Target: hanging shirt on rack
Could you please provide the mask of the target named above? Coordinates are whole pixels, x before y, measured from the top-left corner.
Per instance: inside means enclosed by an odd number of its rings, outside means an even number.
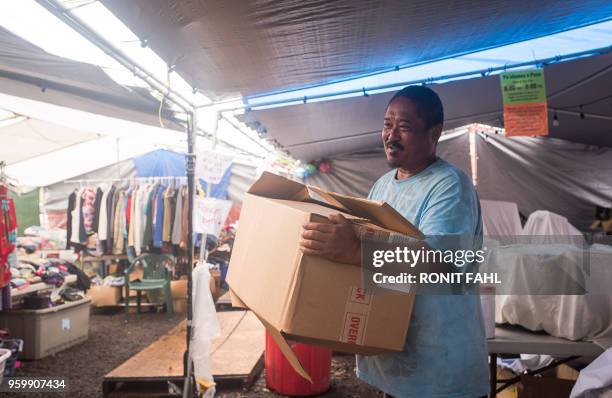
[[[75,195],[75,205],[72,211],[71,222],[72,220],[70,241],[72,244],[81,245],[81,238],[85,232],[80,230],[83,223],[82,210],[82,198],[83,190],[79,189]]]
[[[175,203],[176,199],[175,197],[176,191],[170,186],[166,191],[164,195],[164,215],[163,238],[163,242],[171,242],[172,231],[173,221],[175,210]]]
[[[125,241],[125,244],[127,244],[129,225],[131,214],[130,207],[131,209],[131,196],[133,191],[133,187],[129,187],[126,192],[125,198],[124,199],[122,219],[123,217],[123,237]]]
[[[155,195],[154,217],[153,240],[153,246],[159,248],[163,247],[163,235],[164,213],[164,197],[165,187],[160,186],[157,191]]]
[[[98,233],[100,217],[102,198],[104,194],[103,190],[99,186],[96,190],[96,192],[94,202],[93,228],[93,233]]]
[[[115,186],[112,186],[108,196],[107,203],[108,211],[108,221],[107,230],[108,232],[106,246],[106,252],[110,254],[113,250],[114,242],[114,236],[115,214],[116,206],[118,195],[118,191]]]
[[[15,251],[17,236],[17,227],[16,214],[13,200],[8,197],[8,190],[5,186],[0,186],[0,288],[2,288],[10,283],[11,278],[11,274],[10,270],[12,261],[15,261],[16,257]]]
[[[181,241],[182,223],[182,208],[183,200],[182,195],[183,187],[181,186],[176,192],[176,204],[174,216],[174,221],[172,230],[171,243],[174,245],[179,245]]]
[[[157,184],[153,184],[147,191],[147,197],[145,209],[145,213],[146,221],[144,229],[143,240],[143,246],[151,248],[152,246],[153,235],[154,213],[155,193],[157,189]]]
[[[136,215],[135,209],[138,193],[139,188],[133,188],[131,196],[128,202],[130,218],[129,217],[128,234],[128,247],[134,248],[135,242],[135,226],[137,218],[137,213]]]
[[[182,218],[182,230],[180,246],[183,250],[187,248],[188,233],[189,215],[189,191],[188,187],[184,187],[183,190],[182,201],[183,199]]]
[[[71,246],[72,238],[72,221],[73,211],[76,205],[76,191],[73,191],[68,197],[67,220],[67,224],[66,245],[66,249],[70,249],[72,245]]]
[[[98,239],[101,243],[101,247],[105,250],[106,241],[108,238],[108,230],[107,226],[108,222],[108,210],[107,201],[110,189],[102,191],[100,187],[97,189],[104,193],[102,193],[98,204],[96,232],[98,236]]]
[[[121,190],[118,196],[115,210],[114,235],[113,254],[119,255],[123,253],[124,247],[124,237],[123,233],[125,226],[125,217],[126,191]]]
[[[144,231],[146,227],[147,218],[146,220],[145,210],[147,203],[148,196],[147,187],[143,186],[138,192],[135,208],[136,217],[134,235],[134,243],[136,254],[139,255],[142,253],[144,237]]]
[[[94,217],[95,209],[94,205],[96,196],[96,192],[91,188],[85,188],[82,193],[82,209],[83,223],[85,230],[86,235],[88,236],[94,233]],[[81,243],[85,243],[85,240],[81,240]]]

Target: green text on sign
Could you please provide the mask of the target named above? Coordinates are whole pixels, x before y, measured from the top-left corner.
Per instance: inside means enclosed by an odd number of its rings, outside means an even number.
[[[544,75],[544,70],[528,70],[526,71],[508,72],[500,74],[501,87],[504,105],[521,104],[535,102],[546,102],[546,93]]]

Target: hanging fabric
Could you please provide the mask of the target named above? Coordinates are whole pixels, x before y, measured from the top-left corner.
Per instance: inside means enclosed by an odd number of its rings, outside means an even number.
[[[8,189],[7,178],[4,172],[4,162],[0,166],[0,288],[4,289],[9,283],[11,279],[11,274],[10,269],[12,265],[16,266],[17,259],[16,254],[17,228],[17,222],[15,208],[13,200],[8,196]]]
[[[89,237],[95,234],[97,252],[103,254],[122,255],[128,253],[128,257],[151,251],[160,252],[175,252],[187,248],[188,200],[187,187],[175,178],[164,177],[159,179],[153,178],[122,180],[114,180],[112,185],[82,186],[71,193],[68,199],[68,210],[67,247],[82,248],[87,246]],[[197,194],[205,195],[200,188]],[[92,181],[78,181],[83,184]]]

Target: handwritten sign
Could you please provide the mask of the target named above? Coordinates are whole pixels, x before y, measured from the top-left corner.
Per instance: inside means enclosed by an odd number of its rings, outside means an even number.
[[[526,71],[510,72],[500,74],[500,78],[504,108],[504,127],[506,136],[529,136],[548,135],[548,124],[547,105],[545,83],[543,70],[528,70]]]
[[[231,201],[212,198],[202,198],[198,197],[195,201],[194,206],[194,232],[208,234],[218,237],[224,225],[232,205]]]
[[[196,165],[196,176],[209,183],[218,184],[221,180],[223,176],[232,163],[232,157],[220,153],[209,151],[202,151],[198,153]]]

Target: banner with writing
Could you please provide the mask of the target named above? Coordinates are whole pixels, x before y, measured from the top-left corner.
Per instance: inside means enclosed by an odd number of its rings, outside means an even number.
[[[196,177],[201,178],[206,182],[214,184],[218,184],[227,170],[230,166],[232,162],[232,158],[227,155],[211,151],[200,151],[197,156],[196,167],[195,174],[196,172]]]
[[[194,204],[194,232],[208,234],[218,237],[222,229],[232,206],[232,202],[231,201],[212,198],[206,198],[196,197]]]

